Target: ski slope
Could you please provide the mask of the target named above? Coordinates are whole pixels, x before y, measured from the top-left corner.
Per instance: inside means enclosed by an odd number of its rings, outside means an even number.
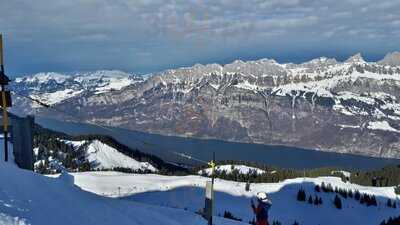
[[[2,181],[0,185],[0,225],[110,225],[186,225],[190,224],[197,225],[206,225],[206,221],[197,214],[184,210],[145,204],[129,200],[103,197],[83,190],[74,185],[74,177],[67,173],[64,173],[57,177],[48,177],[25,170],[19,169],[12,161],[8,163],[0,161],[0,180]],[[217,218],[216,224],[221,225],[237,225],[242,224],[231,221]],[[0,157],[3,159],[2,149],[0,147]]]
[[[195,213],[204,206],[204,184],[209,179],[199,176],[164,176],[153,174],[127,174],[116,172],[89,172],[69,174],[65,172],[60,175],[50,177],[19,169],[11,160],[7,163],[0,160],[0,225],[55,225],[116,225],[206,225],[206,221]],[[337,224],[339,219],[341,224],[364,225],[377,225],[384,219],[400,215],[400,207],[394,209],[386,207],[387,198],[396,199],[399,207],[399,196],[396,196],[392,187],[381,188],[361,186],[348,183],[343,183],[340,179],[332,177],[321,177],[319,178],[301,178],[288,180],[278,183],[252,184],[250,193],[245,191],[245,183],[235,182],[217,179],[215,183],[216,196],[215,207],[215,225],[235,225],[246,224],[217,217],[227,210],[245,222],[253,218],[249,205],[255,193],[262,191],[268,192],[273,203],[270,213],[270,221],[277,220],[285,224],[291,225],[295,220],[302,224],[317,224],[332,225]],[[315,196],[314,185],[322,182],[329,183],[340,188],[357,189],[362,193],[375,194],[379,203],[379,207],[368,207],[350,199],[343,201],[343,210],[335,209],[332,203],[335,194],[327,193],[317,193],[323,199],[324,205],[317,206],[295,200],[298,189],[302,187],[306,190],[307,196],[311,193]],[[2,150],[0,145],[0,158],[3,159]]]
[[[216,196],[216,215],[222,215],[226,209],[236,216],[247,222],[253,218],[250,206],[250,200],[256,192],[263,191],[268,192],[273,202],[273,206],[270,212],[270,221],[277,220],[285,224],[293,224],[295,220],[302,224],[313,224],[336,225],[340,217],[341,224],[364,225],[378,225],[383,220],[391,216],[400,215],[400,209],[386,208],[387,198],[396,199],[400,204],[399,196],[396,196],[392,187],[381,188],[361,186],[342,182],[339,178],[331,177],[322,177],[318,178],[303,178],[287,180],[280,183],[252,184],[250,193],[245,191],[245,183],[234,182],[217,179],[215,184]],[[114,197],[119,197],[128,201],[139,202],[155,205],[189,210],[195,212],[204,207],[204,188],[207,178],[196,176],[188,176],[180,177],[153,175],[126,174],[115,172],[87,172],[85,173],[74,173],[75,183],[83,189],[105,196]],[[343,200],[343,210],[336,209],[332,203],[335,195],[331,193],[316,193],[323,201],[323,205],[317,206],[295,200],[300,187],[305,189],[308,197],[310,193],[315,197],[314,184],[320,184],[321,182],[330,183],[334,186],[349,189],[357,189],[362,193],[375,194],[379,203],[379,207],[368,207],[360,204],[354,199]]]

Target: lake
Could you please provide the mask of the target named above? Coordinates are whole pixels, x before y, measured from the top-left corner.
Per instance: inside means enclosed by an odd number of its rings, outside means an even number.
[[[158,135],[118,128],[107,128],[84,123],[76,123],[59,121],[51,119],[35,117],[36,122],[46,128],[66,133],[71,135],[94,134],[98,134],[111,136],[119,142],[134,149],[136,148],[144,152],[156,155],[169,162],[183,163],[193,165],[198,165],[198,162],[180,157],[171,152],[183,153],[205,161],[211,160],[213,152],[215,152],[217,160],[237,160],[261,163],[282,168],[293,168],[297,169],[327,167],[339,167],[345,169],[357,169],[370,170],[380,168],[387,165],[400,164],[400,160],[376,158],[346,154],[324,152],[291,147],[229,142],[217,140],[209,140],[169,136]]]

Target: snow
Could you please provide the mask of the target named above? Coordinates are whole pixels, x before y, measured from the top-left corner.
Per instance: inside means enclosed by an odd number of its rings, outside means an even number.
[[[86,140],[80,141],[74,141],[66,140],[62,140],[64,143],[72,146],[76,149],[82,146],[87,142]]]
[[[227,164],[229,165],[220,165],[215,167],[216,171],[220,172],[224,171],[228,174],[232,173],[233,170],[237,170],[240,174],[247,174],[251,171],[256,171],[257,174],[261,174],[265,173],[265,171],[254,167],[251,167],[243,165],[231,165]],[[197,173],[200,175],[204,173],[208,175],[211,175],[212,169],[210,168],[206,168],[208,169],[201,170]]]
[[[197,214],[180,209],[176,209],[145,204],[125,199],[106,198],[83,190],[75,185],[74,176],[65,172],[57,177],[48,177],[25,170],[19,169],[16,165],[10,162],[6,163],[0,160],[0,179],[8,182],[2,182],[0,190],[0,224],[3,225],[74,225],[129,225],[142,225],[146,224],[163,225],[206,225],[206,221]],[[235,225],[244,224],[220,218],[216,218],[215,225]]]
[[[136,82],[129,78],[117,78],[119,79],[114,78],[110,78],[109,81],[109,83],[101,87],[96,88],[96,94],[99,94],[114,90],[120,90],[125,87],[130,85]]]
[[[204,185],[210,179],[199,176],[165,176],[153,174],[127,174],[116,172],[96,172],[70,173],[64,172],[58,176],[44,176],[25,170],[20,169],[13,163],[0,161],[0,179],[8,182],[2,182],[0,193],[0,224],[65,225],[91,224],[100,225],[128,224],[133,225],[153,224],[166,225],[205,225],[206,221],[195,213],[204,206]],[[400,209],[386,208],[387,197],[399,201],[399,197],[394,192],[393,187],[369,187],[346,183],[335,177],[289,179],[279,183],[269,183],[251,184],[249,193],[245,191],[245,183],[215,179],[216,198],[214,215],[222,214],[226,210],[246,222],[252,219],[253,215],[250,208],[250,201],[257,192],[264,191],[268,193],[273,203],[270,213],[270,221],[278,220],[285,224],[292,224],[295,220],[302,224],[315,224],[334,225],[339,217],[342,224],[352,224],[375,225],[392,216],[399,215]],[[330,184],[334,187],[357,190],[362,193],[373,194],[377,197],[379,207],[368,207],[360,204],[352,199],[343,200],[343,210],[337,210],[332,203],[334,194],[328,193],[314,193],[314,185],[323,183]],[[299,188],[304,188],[307,194],[317,195],[323,199],[323,205],[316,206],[296,201],[296,195]],[[246,224],[220,218],[216,216],[215,221],[216,225]]]
[[[38,95],[34,94],[33,93],[30,97],[34,98],[32,99],[37,99],[50,105],[53,105],[61,102],[65,100],[76,96],[82,93],[84,91],[82,90],[64,89],[65,90],[54,91],[56,92],[44,93]]]
[[[351,177],[351,173],[350,172],[341,170],[342,171],[332,171],[331,174],[339,173],[343,174],[343,176],[350,178]]]
[[[28,83],[32,83],[37,82],[40,84],[50,82],[48,81],[53,80],[60,84],[64,82],[69,76],[62,74],[53,72],[49,72],[47,73],[38,73],[34,75],[16,79],[15,82],[19,83],[24,81]]]
[[[41,101],[51,105],[56,104],[76,96],[86,91],[94,91],[94,94],[100,94],[115,90],[120,90],[129,85],[143,81],[139,78],[135,79],[131,74],[116,70],[99,70],[101,71],[87,72],[81,72],[73,74],[45,73],[39,73],[34,75],[16,78],[15,83],[17,83],[24,88],[28,88],[30,92],[30,96],[35,99],[41,100]],[[34,104],[33,107],[43,107],[37,104]],[[55,81],[57,85],[53,85]]]
[[[235,86],[242,89],[253,90],[253,91],[256,90],[260,89],[261,91],[261,87],[258,86],[250,83],[246,80],[244,82],[240,83],[239,83],[236,85]]]
[[[357,53],[357,54],[352,56],[344,62],[349,63],[363,64],[367,62],[363,59],[363,58],[361,54],[362,53]]]
[[[340,124],[335,124],[335,126],[338,126],[342,129],[346,128],[355,129],[360,129],[361,127],[356,125],[352,125]]]
[[[209,83],[211,87],[212,86],[215,90],[218,90],[220,86],[219,84],[215,84]]]
[[[363,102],[370,105],[374,105],[375,104],[375,100],[372,98],[360,96],[354,93],[346,91],[342,91],[344,92],[339,92],[337,98],[345,100],[353,99],[358,101]]]
[[[14,159],[13,148],[13,144],[9,142],[8,143],[8,162],[14,165],[15,165]],[[0,162],[3,161],[4,161],[4,140],[3,133],[0,137]]]
[[[351,74],[351,77],[353,81],[360,77],[373,79],[376,80],[393,80],[400,81],[400,77],[399,74],[392,74],[394,75],[386,74],[378,74],[367,71],[366,71],[363,73],[361,73],[356,71]]]
[[[108,169],[117,167],[128,168],[135,170],[149,170],[153,172],[157,172],[157,169],[147,162],[140,162],[129,157],[121,153],[117,150],[97,140],[93,140],[87,148],[87,153],[86,157],[91,164],[94,165],[94,169]]]
[[[216,209],[215,215],[222,214],[226,210],[230,211],[235,216],[247,221],[251,220],[253,216],[250,207],[250,200],[258,191],[266,191],[272,199],[273,204],[270,214],[270,221],[278,220],[285,224],[293,224],[295,219],[302,224],[313,224],[336,225],[339,217],[343,224],[353,224],[374,225],[379,224],[382,220],[400,214],[400,208],[392,209],[386,207],[387,198],[398,199],[394,192],[393,187],[369,187],[346,183],[335,177],[322,177],[318,178],[301,178],[286,180],[279,183],[271,183],[251,184],[250,192],[246,192],[244,183],[216,179],[215,183],[216,199],[215,205]],[[194,212],[198,211],[204,204],[204,186],[208,178],[197,176],[165,176],[150,174],[145,175],[133,174],[126,174],[114,172],[86,172],[84,173],[74,173],[75,183],[83,189],[103,196],[118,197],[127,200],[160,206],[184,209]],[[343,210],[337,210],[332,203],[335,194],[329,193],[314,193],[314,184],[329,183],[335,187],[355,190],[358,189],[361,193],[374,194],[379,202],[379,207],[368,207],[360,204],[353,199],[343,200]],[[323,199],[323,205],[316,206],[296,201],[296,195],[299,188],[304,188],[307,194],[318,195]]]
[[[34,155],[37,156],[39,153],[39,148],[37,147],[36,146],[33,150]]]
[[[67,144],[72,145],[76,149],[86,144],[87,144],[86,150],[86,154],[85,158],[89,161],[93,169],[111,169],[119,167],[120,168],[128,168],[134,170],[141,170],[143,171],[148,170],[152,172],[157,172],[158,170],[148,162],[140,162],[134,159],[123,154],[116,149],[98,140],[88,141],[78,141],[62,140]]]
[[[368,127],[366,128],[373,130],[380,130],[394,132],[400,133],[400,131],[390,126],[390,124],[386,121],[373,121],[368,123]]]

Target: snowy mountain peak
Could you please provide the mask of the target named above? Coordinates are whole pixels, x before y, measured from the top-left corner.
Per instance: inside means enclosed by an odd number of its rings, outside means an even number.
[[[336,59],[332,58],[322,57],[318,57],[320,58],[313,59],[305,63],[323,64],[328,63],[333,63],[331,64],[337,63]]]
[[[136,80],[130,76],[115,77],[120,72],[96,72],[68,79],[62,84],[51,82],[46,85],[39,85],[35,83],[12,83],[15,92],[48,102],[73,110],[88,121],[100,121],[107,125],[123,127],[136,130],[197,137],[210,137],[220,133],[219,139],[239,141],[300,146],[304,148],[318,149],[365,154],[370,156],[391,157],[399,157],[400,129],[400,97],[399,93],[400,67],[388,66],[373,62],[365,62],[360,53],[343,62],[338,62],[334,59],[323,57],[299,64],[280,64],[273,60],[265,59],[244,62],[239,60],[223,65],[209,64],[168,70],[156,73],[147,79]],[[331,138],[330,143],[339,143],[334,146],[327,142],[321,143],[316,139],[309,139],[321,135],[324,140],[326,132],[343,128],[347,133],[358,131],[364,134],[366,129],[369,136],[363,135],[358,136],[357,147],[346,133],[339,133]],[[45,110],[25,102],[16,104],[23,113],[30,114],[34,113],[48,115]],[[304,129],[315,122],[312,118],[318,118],[318,123],[311,129]],[[377,121],[386,121],[379,129],[374,129]],[[385,132],[397,137],[391,139],[386,138]],[[384,150],[371,143],[377,143],[384,146]],[[289,136],[292,132],[296,133],[296,138]],[[104,75],[109,73],[113,74],[111,78]],[[363,118],[361,123],[358,118]]]
[[[48,104],[56,104],[71,98],[79,96],[87,93],[102,94],[108,92],[117,90],[118,91],[132,84],[143,81],[143,78],[118,70],[98,70],[100,71],[86,72],[79,72],[64,74],[51,72],[47,73],[40,73],[28,76],[17,78],[15,82],[11,83],[11,87],[13,90],[25,95],[29,95],[34,98],[42,101]]]
[[[384,65],[396,66],[400,66],[400,52],[394,52],[386,54],[384,58],[380,61],[377,63]]]
[[[64,81],[70,77],[67,75],[54,72],[42,72],[40,73],[39,73],[29,76],[18,78],[14,81],[17,83],[23,82],[30,83],[46,83],[51,81],[55,81],[57,83],[61,83],[66,82]]]
[[[361,54],[362,53],[358,53],[354,55],[349,58],[344,62],[348,63],[366,63],[366,62],[363,58]]]
[[[89,79],[92,78],[96,79],[101,78],[126,78],[134,75],[118,70],[96,70],[98,71],[81,72],[77,72],[72,75],[72,76],[77,77]]]

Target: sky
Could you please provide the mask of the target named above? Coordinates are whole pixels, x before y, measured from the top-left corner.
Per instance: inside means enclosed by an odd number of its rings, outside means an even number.
[[[360,51],[366,59],[372,61],[380,59],[387,53],[400,50],[400,0],[392,0],[244,0],[96,0],[0,0],[0,32],[4,35],[5,61],[6,74],[16,76],[40,72],[67,72],[106,69],[117,69],[140,74],[153,72],[200,63],[228,63],[236,59],[249,60],[264,58],[272,58],[280,62],[303,62],[319,56],[334,57],[340,61]]]

